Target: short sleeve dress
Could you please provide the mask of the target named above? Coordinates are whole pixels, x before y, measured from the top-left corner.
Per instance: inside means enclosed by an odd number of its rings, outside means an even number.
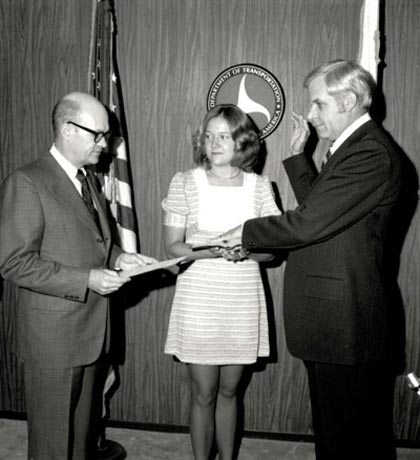
[[[234,263],[223,258],[196,260],[178,275],[168,328],[165,353],[174,355],[182,362],[207,365],[249,364],[269,354],[268,325],[265,295],[258,263],[250,259]],[[275,203],[271,184],[267,177],[245,172],[242,186],[228,187],[210,185],[204,168],[197,168],[186,172],[177,173],[172,179],[167,196],[162,203],[164,211],[164,225],[186,228],[186,243],[193,244],[205,243],[210,238],[239,225],[251,218],[281,214]]]

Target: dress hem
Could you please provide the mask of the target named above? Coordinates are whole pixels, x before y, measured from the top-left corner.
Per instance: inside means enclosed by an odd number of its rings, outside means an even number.
[[[205,362],[201,360],[194,359],[182,358],[175,353],[165,352],[165,354],[176,357],[181,363],[186,364],[212,365],[220,366],[225,365],[247,365],[254,364],[261,358],[268,358],[270,354],[264,355],[259,355],[256,359],[250,360],[245,360],[225,361],[221,360],[213,361],[207,361]]]

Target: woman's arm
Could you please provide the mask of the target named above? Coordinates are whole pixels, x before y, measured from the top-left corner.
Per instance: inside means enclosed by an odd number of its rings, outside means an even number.
[[[164,225],[164,237],[166,253],[169,258],[173,258],[177,257],[186,256],[186,262],[207,258],[215,258],[221,256],[221,250],[216,248],[193,251],[190,244],[185,243],[185,228],[181,227],[173,227]]]

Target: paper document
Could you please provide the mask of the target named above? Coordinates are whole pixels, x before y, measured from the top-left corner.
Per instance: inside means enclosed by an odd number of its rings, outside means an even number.
[[[181,257],[175,258],[162,261],[137,267],[129,270],[122,270],[120,273],[125,276],[131,277],[152,271],[166,268],[177,264],[184,260],[187,257],[183,256]]]

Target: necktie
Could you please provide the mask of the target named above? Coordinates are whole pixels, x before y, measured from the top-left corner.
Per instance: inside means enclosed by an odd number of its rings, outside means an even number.
[[[323,169],[332,155],[332,153],[330,149],[327,152],[325,157],[322,163],[321,164],[321,170]]]
[[[82,197],[85,204],[90,213],[94,219],[97,226],[100,231],[101,229],[98,213],[94,205],[90,189],[85,175],[82,170],[79,169],[77,172],[76,177],[81,184],[82,188]]]

